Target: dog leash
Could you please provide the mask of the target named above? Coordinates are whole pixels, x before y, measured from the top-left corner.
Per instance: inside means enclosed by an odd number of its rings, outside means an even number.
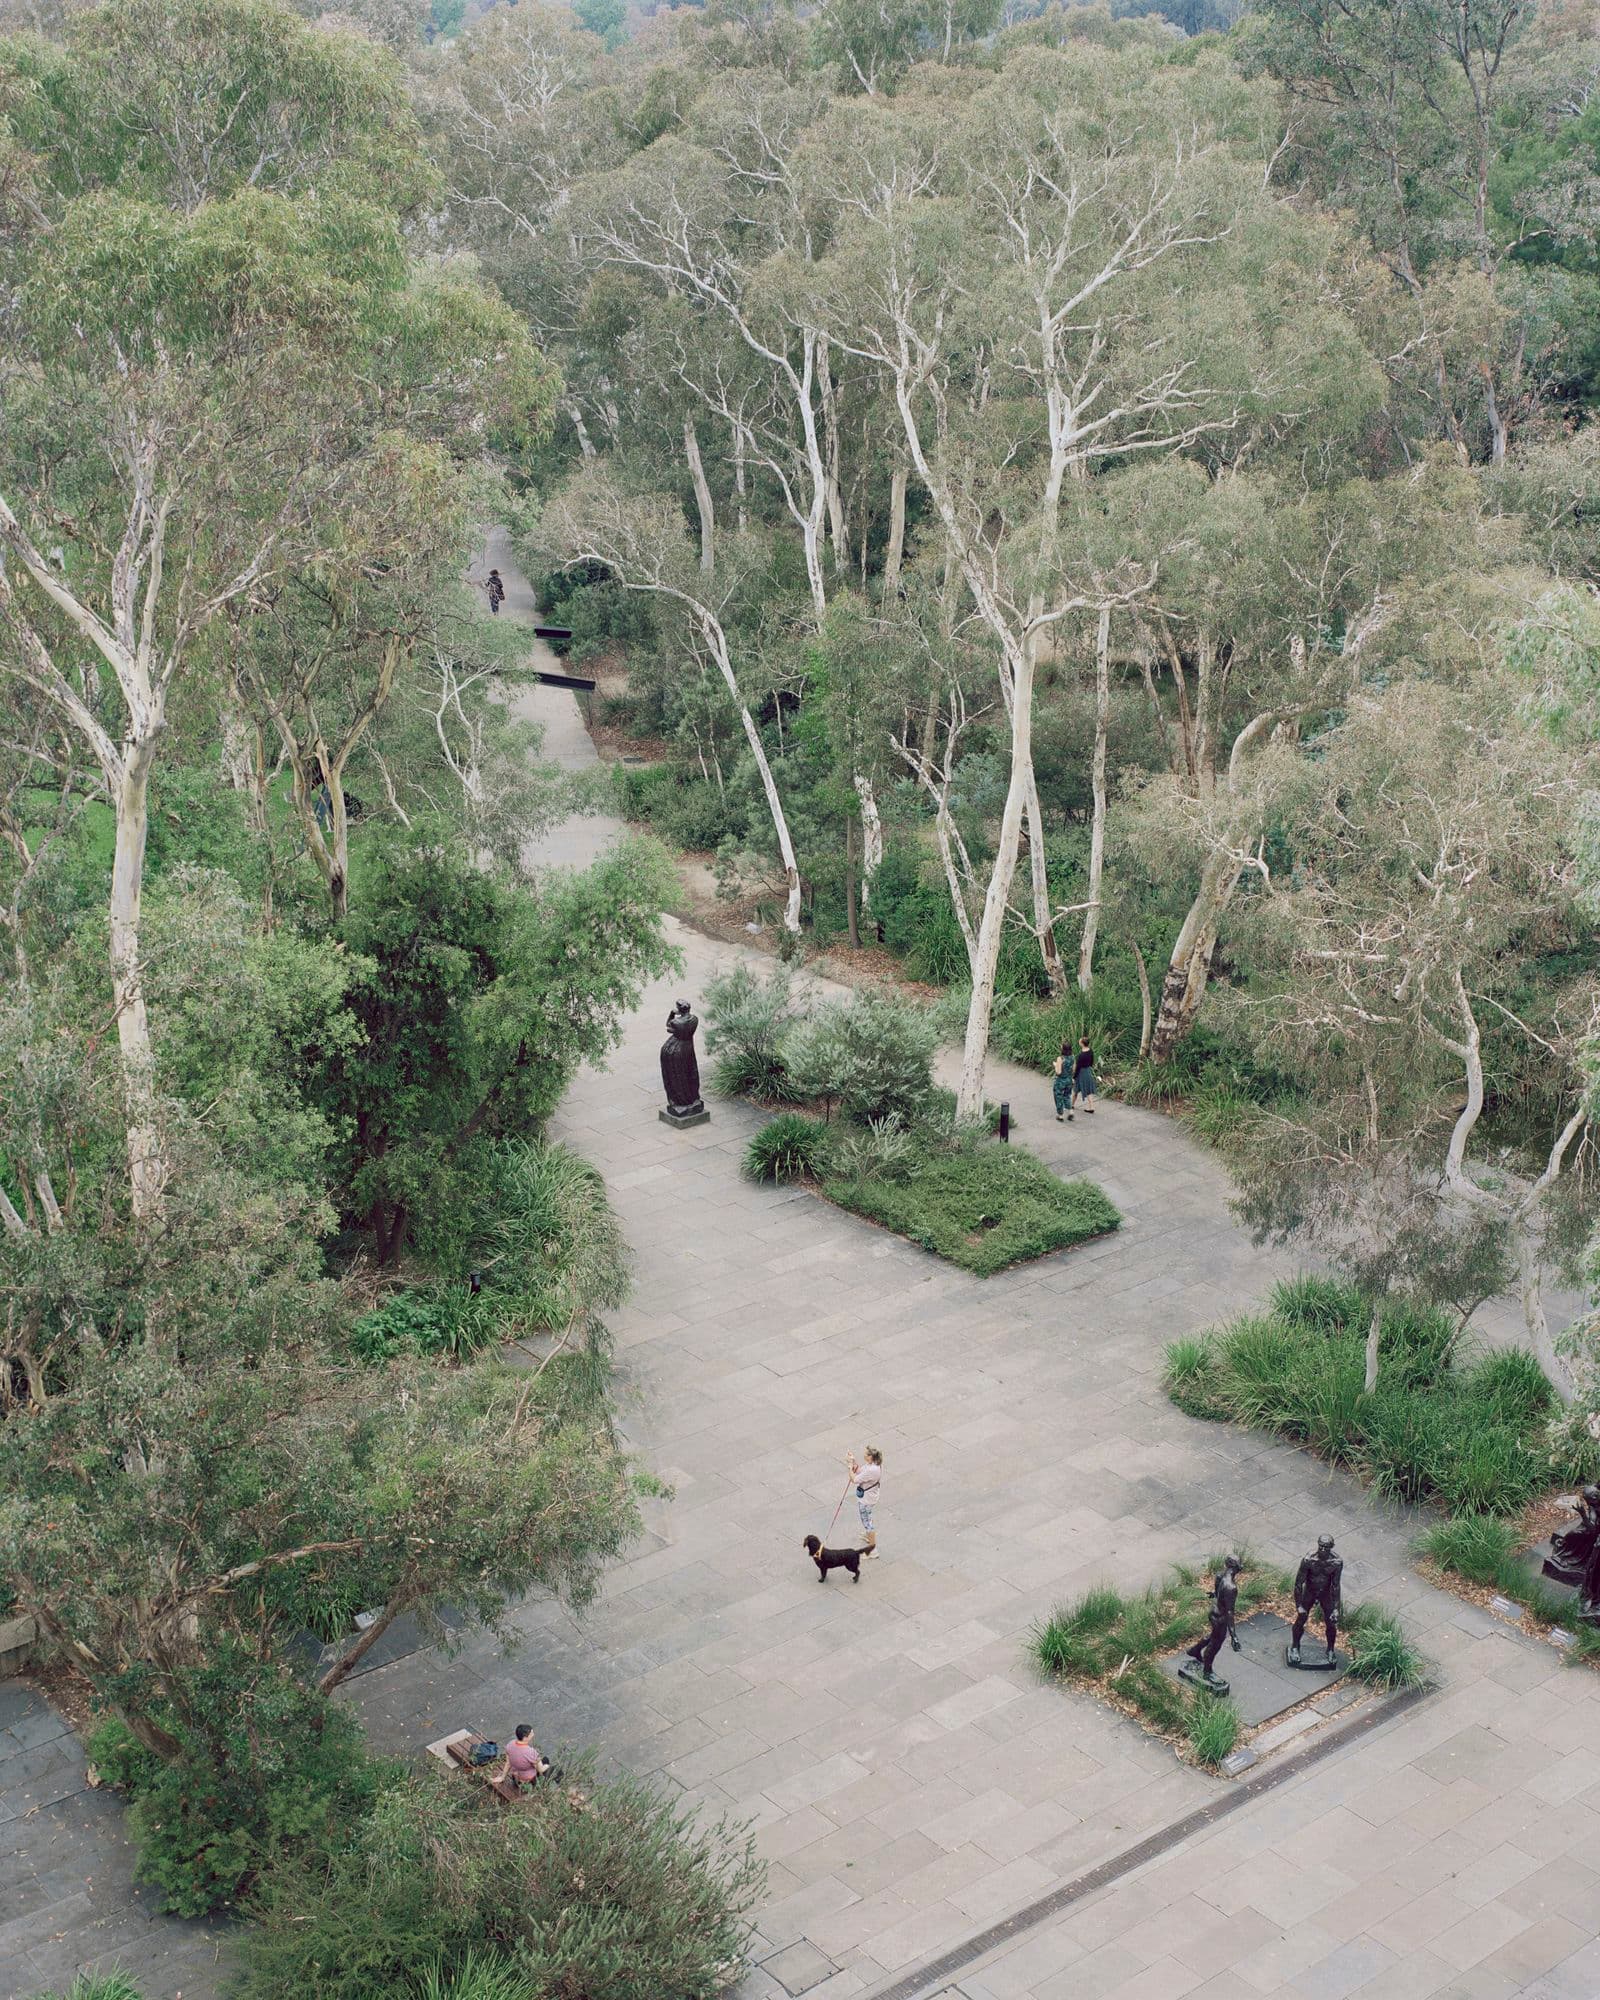
[[[839,1514],[845,1502],[855,1481],[855,1475],[851,1474],[847,1479],[846,1486],[823,1539],[825,1544],[831,1535]]]

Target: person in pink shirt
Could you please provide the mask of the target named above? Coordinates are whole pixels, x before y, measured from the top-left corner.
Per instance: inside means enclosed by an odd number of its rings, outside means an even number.
[[[531,1725],[516,1725],[513,1742],[507,1749],[502,1777],[509,1778],[519,1789],[533,1786],[550,1768],[531,1740]]]

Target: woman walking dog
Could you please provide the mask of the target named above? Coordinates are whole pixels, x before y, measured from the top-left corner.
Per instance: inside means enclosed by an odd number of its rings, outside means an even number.
[[[852,1453],[848,1459],[849,1472],[854,1482],[859,1518],[864,1537],[864,1555],[875,1555],[877,1540],[874,1521],[875,1507],[881,1494],[882,1453],[875,1447],[867,1445],[864,1460],[859,1461]]]

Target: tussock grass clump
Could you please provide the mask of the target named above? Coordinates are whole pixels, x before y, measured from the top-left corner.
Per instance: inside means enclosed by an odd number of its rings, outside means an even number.
[[[1380,1307],[1378,1380],[1372,1392],[1365,1389],[1366,1349],[1372,1307],[1353,1286],[1311,1274],[1275,1286],[1267,1312],[1243,1317],[1204,1337],[1176,1340],[1167,1349],[1164,1378],[1169,1397],[1186,1413],[1273,1433],[1365,1478],[1382,1497],[1403,1503],[1436,1500],[1454,1513],[1513,1515],[1549,1488],[1554,1473],[1546,1436],[1553,1393],[1532,1356],[1520,1350],[1499,1351],[1474,1359],[1460,1357],[1456,1328],[1445,1314],[1392,1301]]]
[[[1362,1602],[1347,1614],[1343,1631],[1352,1651],[1351,1676],[1376,1687],[1395,1690],[1416,1686],[1426,1678],[1425,1661],[1406,1636],[1397,1619],[1383,1607]]]
[[[831,1135],[821,1123],[801,1113],[785,1112],[775,1117],[748,1142],[741,1169],[751,1180],[781,1182],[802,1178],[819,1178],[827,1169],[831,1154]]]

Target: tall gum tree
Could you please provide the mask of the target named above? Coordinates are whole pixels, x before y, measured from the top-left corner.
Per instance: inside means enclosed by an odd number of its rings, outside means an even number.
[[[255,0],[211,10],[180,0],[142,0],[138,7],[77,17],[67,51],[41,79],[33,44],[0,47],[36,163],[32,210],[3,253],[16,297],[6,423],[0,430],[0,543],[6,552],[0,668],[43,694],[95,763],[117,823],[109,911],[110,963],[126,1103],[129,1174],[138,1218],[159,1215],[165,1182],[140,939],[149,789],[175,686],[203,663],[211,630],[293,566],[392,556],[381,545],[362,550],[349,520],[362,482],[404,421],[472,434],[474,453],[497,423],[526,434],[548,404],[550,384],[522,329],[503,308],[469,309],[468,287],[455,287],[456,312],[439,313],[437,291],[411,285],[400,239],[401,210],[378,203],[412,138],[395,67],[365,44],[318,32]],[[130,46],[125,74],[108,70],[107,52],[137,33],[172,56],[163,66]],[[270,109],[278,80],[307,71],[299,100]],[[487,378],[484,334],[500,368]]]
[[[732,556],[711,573],[700,566],[685,545],[681,514],[674,504],[657,496],[634,497],[624,494],[606,472],[596,467],[573,478],[549,508],[543,532],[565,561],[602,563],[625,589],[675,605],[689,621],[718,672],[737,713],[766,800],[785,884],[785,928],[793,935],[800,929],[801,878],[787,817],[761,734],[740,684],[728,628],[728,614],[746,579]]]
[[[913,471],[930,498],[960,576],[993,640],[1010,738],[1010,778],[981,922],[960,1093],[966,1111],[979,1107],[995,976],[1023,825],[1032,822],[1034,928],[1048,957],[1052,921],[1032,757],[1032,707],[1042,636],[1073,612],[1138,597],[1151,583],[1148,568],[1092,589],[1062,531],[1063,494],[1110,463],[1191,449],[1237,425],[1261,351],[1236,333],[1212,352],[1278,223],[1249,150],[1260,125],[1252,95],[1219,68],[1205,72],[1205,89],[1106,53],[1021,52],[954,111],[948,91],[904,92],[889,105],[836,110],[813,140],[813,181],[836,206],[835,248],[817,270],[818,306],[833,341],[881,369],[892,390]]]

